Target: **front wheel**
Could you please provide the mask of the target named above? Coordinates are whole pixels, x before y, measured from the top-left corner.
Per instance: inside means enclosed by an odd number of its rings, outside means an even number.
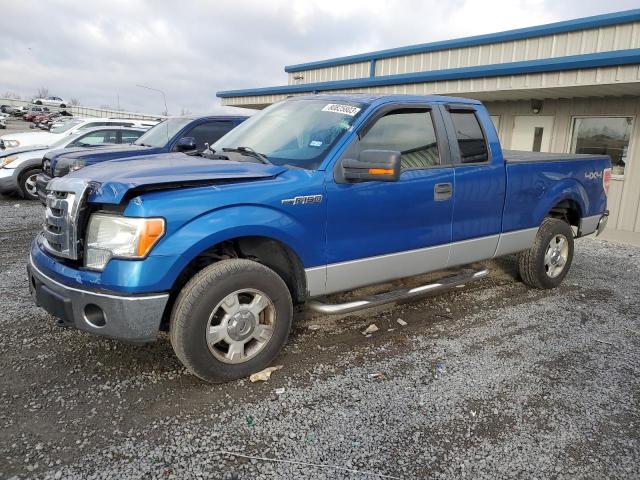
[[[181,291],[174,306],[170,322],[170,339],[176,355],[189,371],[206,381],[217,383],[242,378],[261,370],[270,364],[286,344],[291,326],[293,313],[292,301],[289,290],[280,276],[262,264],[247,259],[230,259],[215,263],[207,267],[194,276]]]
[[[20,194],[24,199],[31,200],[38,200],[39,198],[37,193],[36,182],[38,174],[41,173],[41,169],[31,169],[27,171],[20,176],[19,183]]]
[[[548,289],[556,287],[560,284],[568,273],[571,265],[574,251],[574,238],[571,226],[564,221],[556,218],[545,218],[537,233],[533,246],[528,250],[521,252],[518,256],[518,267],[520,275],[524,283],[532,287],[542,289]]]

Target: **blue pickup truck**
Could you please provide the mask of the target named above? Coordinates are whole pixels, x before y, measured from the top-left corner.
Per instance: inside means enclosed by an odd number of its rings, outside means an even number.
[[[159,331],[167,329],[176,355],[193,374],[216,383],[249,375],[271,363],[287,341],[295,305],[305,305],[320,313],[342,313],[439,291],[486,276],[487,271],[476,262],[516,253],[522,281],[535,288],[554,288],[564,279],[572,262],[574,238],[601,231],[606,224],[610,158],[594,156],[502,151],[488,111],[477,100],[432,96],[348,95],[298,96],[270,106],[231,131],[200,156],[177,159],[175,153],[152,158],[113,160],[50,181],[44,229],[32,243],[28,267],[30,288],[36,303],[58,318],[60,324],[131,342],[155,341]],[[341,303],[332,303],[329,294],[459,266],[458,273],[424,285],[390,291]]]
[[[207,143],[213,143],[248,118],[254,111],[247,109],[236,109],[239,111],[246,110],[247,113],[223,114],[200,116],[171,117],[157,124],[132,143],[105,148],[100,151],[90,151],[85,148],[77,148],[66,150],[57,149],[46,153],[42,158],[41,172],[36,176],[35,183],[38,198],[44,205],[46,194],[46,187],[51,178],[61,176],[89,165],[120,158],[128,158],[172,152],[180,152],[190,155],[196,155],[203,151]]]

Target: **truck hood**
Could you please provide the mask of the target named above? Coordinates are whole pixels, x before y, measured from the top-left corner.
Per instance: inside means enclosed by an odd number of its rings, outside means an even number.
[[[173,153],[112,160],[81,169],[66,176],[70,178],[81,178],[96,185],[89,197],[89,202],[120,204],[126,195],[150,190],[224,183],[235,181],[247,181],[274,177],[287,170],[285,167],[258,163],[212,160],[196,156],[190,156],[180,153]]]
[[[126,144],[122,144],[118,145],[101,145],[97,148],[77,147],[68,148],[61,151],[58,156],[64,155],[67,158],[78,159],[76,158],[90,159],[95,156],[104,156],[105,153],[110,155],[129,154],[133,156],[155,153],[152,149],[152,147],[146,147],[138,145]]]

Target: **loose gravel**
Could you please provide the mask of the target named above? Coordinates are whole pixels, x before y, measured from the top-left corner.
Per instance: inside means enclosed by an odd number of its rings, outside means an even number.
[[[373,479],[383,475],[405,479],[428,478],[640,478],[640,356],[640,250],[588,238],[577,240],[573,268],[562,286],[552,291],[530,290],[515,279],[513,257],[489,263],[490,277],[438,297],[332,319],[299,313],[290,343],[276,363],[285,366],[265,382],[251,384],[247,379],[223,385],[207,385],[190,376],[175,359],[165,334],[154,345],[132,346],[55,326],[52,317],[33,305],[28,293],[25,265],[29,242],[38,230],[42,208],[35,203],[0,198],[0,329],[0,478],[85,479]],[[223,452],[323,465],[327,468],[239,457]],[[367,337],[360,333],[373,323],[380,329]]]

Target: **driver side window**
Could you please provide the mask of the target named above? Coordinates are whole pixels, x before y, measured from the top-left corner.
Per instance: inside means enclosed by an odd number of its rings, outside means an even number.
[[[392,150],[401,152],[401,171],[439,166],[441,162],[434,125],[430,110],[426,109],[400,109],[391,112],[379,119],[374,124],[360,141],[360,151],[372,149],[377,150]]]

